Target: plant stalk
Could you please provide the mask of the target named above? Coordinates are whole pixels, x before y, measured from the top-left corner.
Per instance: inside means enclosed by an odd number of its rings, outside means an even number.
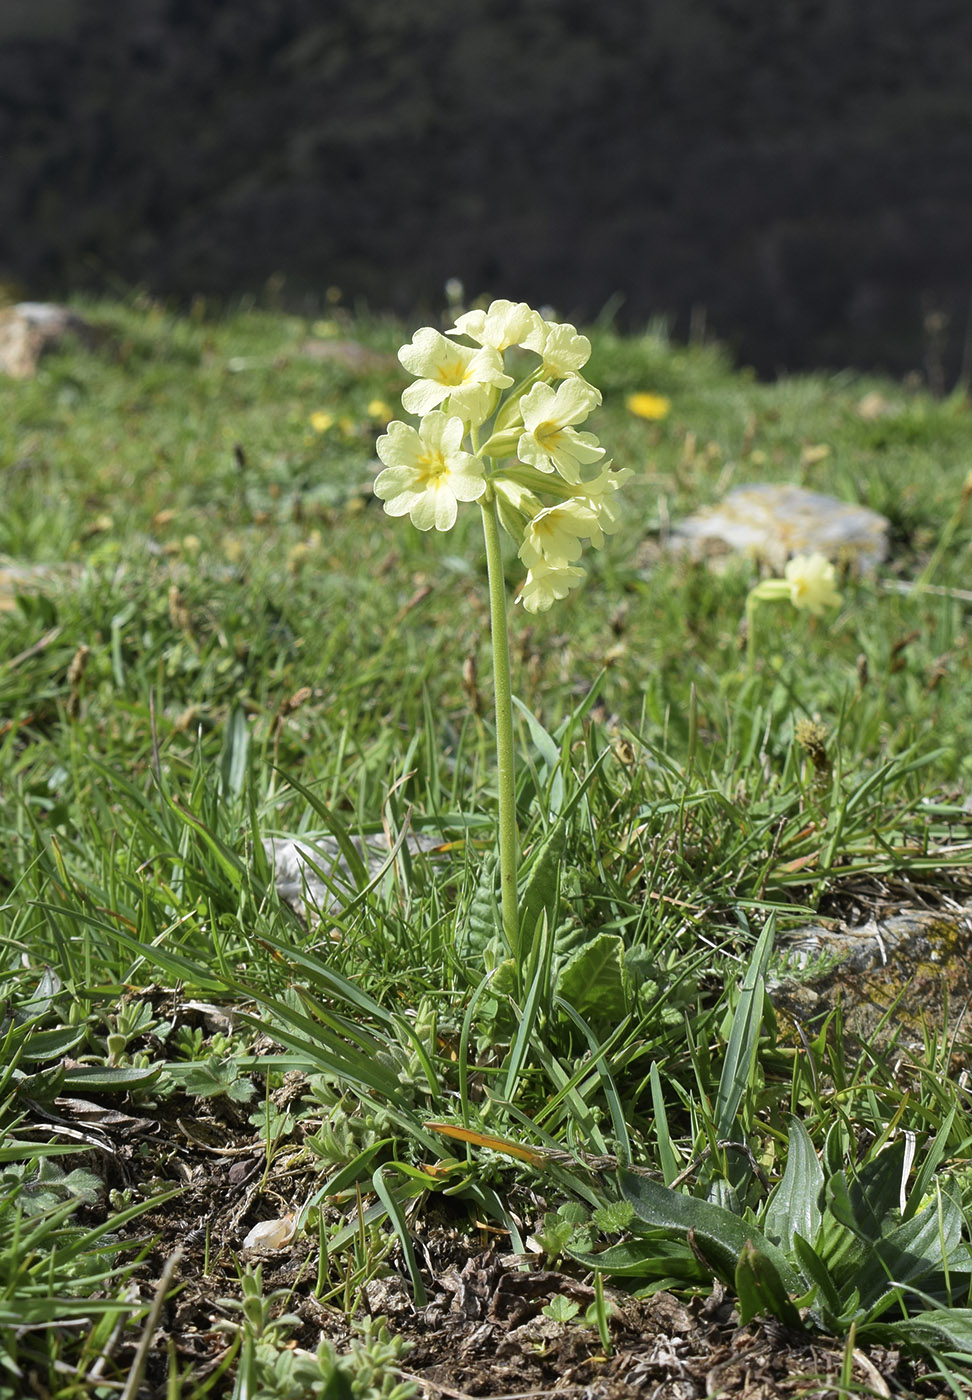
[[[747,672],[750,679],[755,675],[756,653],[756,615],[758,602],[751,591],[747,598],[746,606],[747,632],[746,642],[747,662]]]
[[[503,572],[499,521],[495,495],[488,484],[486,491],[480,499],[487,561],[493,665],[497,768],[501,909],[504,934],[512,956],[519,960],[519,918],[517,900],[517,877],[518,847],[515,804],[515,781],[511,675],[505,581]]]

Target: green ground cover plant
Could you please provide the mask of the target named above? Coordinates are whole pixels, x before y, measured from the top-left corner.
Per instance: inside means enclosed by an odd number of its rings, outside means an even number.
[[[338,309],[325,321],[246,309],[213,320],[137,300],[79,308],[102,329],[97,347],[66,346],[26,382],[0,382],[0,1035],[0,1395],[403,1395],[415,1387],[403,1341],[373,1322],[350,1348],[331,1345],[382,1280],[398,1274],[419,1308],[434,1288],[428,1242],[445,1221],[474,1251],[484,1235],[594,1291],[583,1303],[555,1287],[542,1316],[565,1330],[586,1324],[605,1357],[619,1344],[618,1298],[731,1290],[742,1323],[769,1316],[841,1348],[845,1394],[856,1347],[898,1348],[915,1394],[964,1393],[972,1365],[968,1049],[960,1022],[928,1019],[921,1047],[890,1035],[853,1043],[837,1004],[822,1026],[800,1027],[768,995],[790,932],[870,888],[962,903],[970,862],[969,399],[840,373],[760,383],[710,345],[672,346],[660,327],[630,338],[589,326],[589,423],[624,481],[615,527],[567,596],[508,614],[515,775],[506,794],[495,758],[490,595],[479,509],[468,500],[447,532],[388,519],[373,491],[408,375],[395,356],[415,328]],[[838,568],[823,608],[799,610],[745,557],[712,568],[662,548],[670,523],[746,480],[793,481],[874,507],[892,520],[890,557],[873,577]],[[335,898],[311,918],[276,891],[270,841],[331,840],[345,868],[318,868]],[[202,1190],[194,1152],[211,1165],[248,1153],[238,1215],[189,1213]],[[279,1286],[244,1250],[247,1228],[280,1216],[302,1266]],[[190,1291],[177,1240],[215,1320],[190,1348],[177,1310]],[[504,801],[516,825],[515,927],[502,888],[497,832]],[[544,561],[497,550],[490,561],[510,600]],[[762,587],[757,634],[749,646],[753,590]]]

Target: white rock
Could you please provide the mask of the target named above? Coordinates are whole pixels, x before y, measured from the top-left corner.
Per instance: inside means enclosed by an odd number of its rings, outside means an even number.
[[[274,868],[274,882],[279,895],[309,923],[336,912],[352,900],[358,892],[350,867],[333,835],[318,833],[298,838],[282,837],[264,838],[263,847]],[[390,847],[385,835],[375,835],[365,840],[359,836],[350,837],[371,880],[388,858]],[[440,837],[408,832],[403,844],[410,854],[430,852],[443,845]]]
[[[0,372],[13,378],[24,379],[34,376],[41,354],[58,344],[68,334],[75,334],[88,343],[93,339],[93,328],[77,313],[56,304],[24,302],[0,311]]]
[[[293,1238],[295,1231],[295,1222],[293,1214],[288,1214],[279,1219],[259,1222],[249,1232],[243,1242],[243,1249],[263,1252],[275,1250],[285,1247]]]
[[[702,559],[720,544],[730,550],[753,554],[779,573],[792,555],[819,552],[833,560],[853,563],[862,571],[873,570],[886,555],[889,521],[875,511],[790,484],[763,483],[740,486],[729,493],[720,504],[700,510],[675,527],[669,545]]]

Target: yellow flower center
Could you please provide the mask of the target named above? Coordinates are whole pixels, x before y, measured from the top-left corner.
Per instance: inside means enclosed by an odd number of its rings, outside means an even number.
[[[554,452],[558,447],[562,432],[561,426],[554,422],[546,421],[539,424],[535,430],[534,436],[543,451]]]
[[[438,367],[438,379],[441,383],[452,386],[459,386],[467,381],[467,367],[463,361],[459,360],[451,364],[442,365]]]
[[[449,475],[449,468],[440,453],[425,453],[420,456],[417,463],[417,468],[420,474],[423,489],[437,489],[444,484]]]

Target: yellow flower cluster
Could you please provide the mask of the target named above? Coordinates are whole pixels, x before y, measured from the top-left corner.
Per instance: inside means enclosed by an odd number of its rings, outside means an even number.
[[[602,396],[580,373],[591,353],[591,343],[571,325],[548,321],[526,304],[500,300],[483,309],[462,313],[445,336],[431,327],[419,329],[398,356],[414,379],[401,396],[404,409],[419,418],[418,428],[393,420],[375,446],[384,467],[373,488],[391,516],[408,515],[419,529],[449,530],[456,521],[459,503],[494,498],[501,523],[514,540],[527,573],[517,597],[527,611],[545,610],[583,580],[586,572],[578,565],[584,539],[597,548],[622,522],[616,491],[632,473],[627,469],[613,470],[594,434],[579,430]]]

